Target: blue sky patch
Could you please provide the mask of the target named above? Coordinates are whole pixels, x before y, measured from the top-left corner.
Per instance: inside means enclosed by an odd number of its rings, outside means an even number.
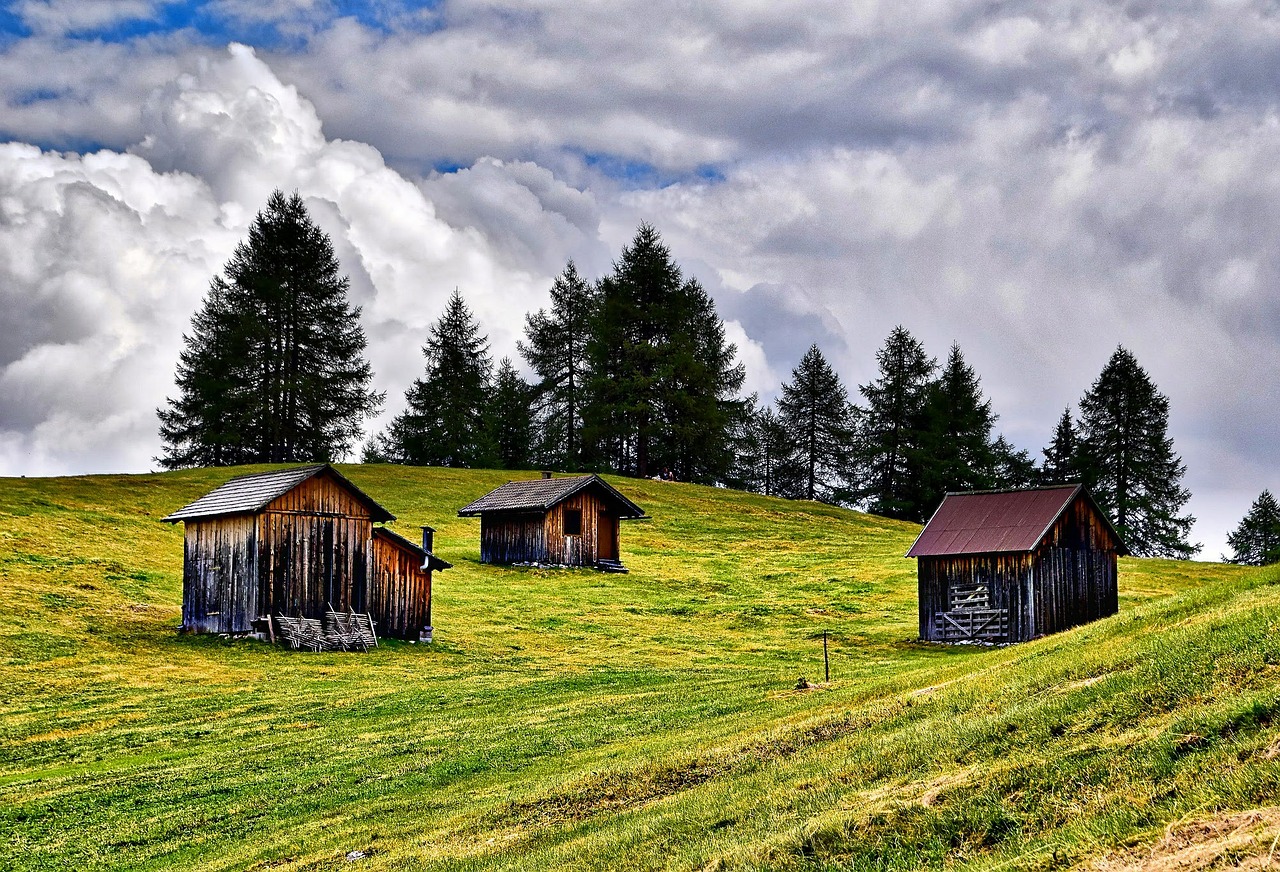
[[[647,162],[631,160],[620,156],[593,152],[580,152],[579,156],[587,166],[622,184],[624,188],[636,190],[662,188],[674,184],[693,181],[716,183],[724,181],[726,176],[720,168],[709,164],[699,165],[687,170],[664,169]]]

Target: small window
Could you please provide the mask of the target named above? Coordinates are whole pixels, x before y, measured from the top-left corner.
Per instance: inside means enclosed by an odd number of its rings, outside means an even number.
[[[565,536],[581,535],[582,526],[582,515],[581,510],[575,509],[564,509],[563,530]]]

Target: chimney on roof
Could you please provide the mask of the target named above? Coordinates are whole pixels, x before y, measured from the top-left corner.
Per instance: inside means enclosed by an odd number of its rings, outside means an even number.
[[[542,479],[546,480],[551,479],[553,475],[552,471],[544,470],[541,474]]]
[[[421,527],[422,531],[422,546],[424,551],[429,554],[432,554],[434,528],[425,525]]]

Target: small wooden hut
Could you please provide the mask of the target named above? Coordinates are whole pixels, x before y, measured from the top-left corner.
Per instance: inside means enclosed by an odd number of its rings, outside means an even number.
[[[606,571],[625,572],[619,553],[619,521],[644,518],[644,511],[597,475],[554,477],[545,473],[543,478],[508,482],[459,510],[460,517],[480,516],[481,522],[481,562],[499,564],[526,563],[592,567]]]
[[[922,640],[944,642],[978,641],[992,643],[1020,642],[1114,614],[1117,610],[1117,557],[1129,553],[1110,522],[1083,486],[1071,485],[1034,489],[948,494],[905,556],[918,558],[919,629]]]
[[[451,566],[431,553],[433,530],[424,526],[422,547],[377,524],[395,517],[328,464],[238,476],[162,520],[184,523],[183,628],[190,632],[242,633],[254,631],[268,615],[320,619],[328,609],[371,614],[379,635],[410,639],[431,637],[431,573]]]

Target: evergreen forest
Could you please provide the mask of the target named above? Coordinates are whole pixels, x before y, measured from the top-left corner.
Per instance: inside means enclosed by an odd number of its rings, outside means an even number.
[[[645,223],[603,276],[590,280],[570,260],[551,285],[549,306],[527,314],[517,360],[494,360],[484,328],[456,288],[423,340],[423,374],[404,389],[404,408],[383,431],[363,438],[362,461],[449,467],[589,471],[727,486],[768,495],[854,507],[897,520],[925,522],[948,492],[1084,483],[1136,555],[1184,558],[1194,555],[1184,465],[1168,434],[1169,402],[1129,350],[1119,346],[1076,405],[1064,411],[1038,461],[997,432],[999,417],[958,343],[939,362],[905,326],[895,326],[875,353],[876,373],[868,383],[847,388],[817,343],[805,353],[770,404],[742,392],[746,374],[709,293],[682,269],[656,228]],[[329,240],[310,219],[300,198],[276,191],[210,289],[186,336],[175,379],[179,395],[158,411],[165,468],[341,459],[352,451],[386,398],[372,391],[365,337]],[[1237,562],[1273,562],[1280,553],[1274,541],[1238,531]],[[1249,527],[1276,533],[1274,522],[1254,519]]]

